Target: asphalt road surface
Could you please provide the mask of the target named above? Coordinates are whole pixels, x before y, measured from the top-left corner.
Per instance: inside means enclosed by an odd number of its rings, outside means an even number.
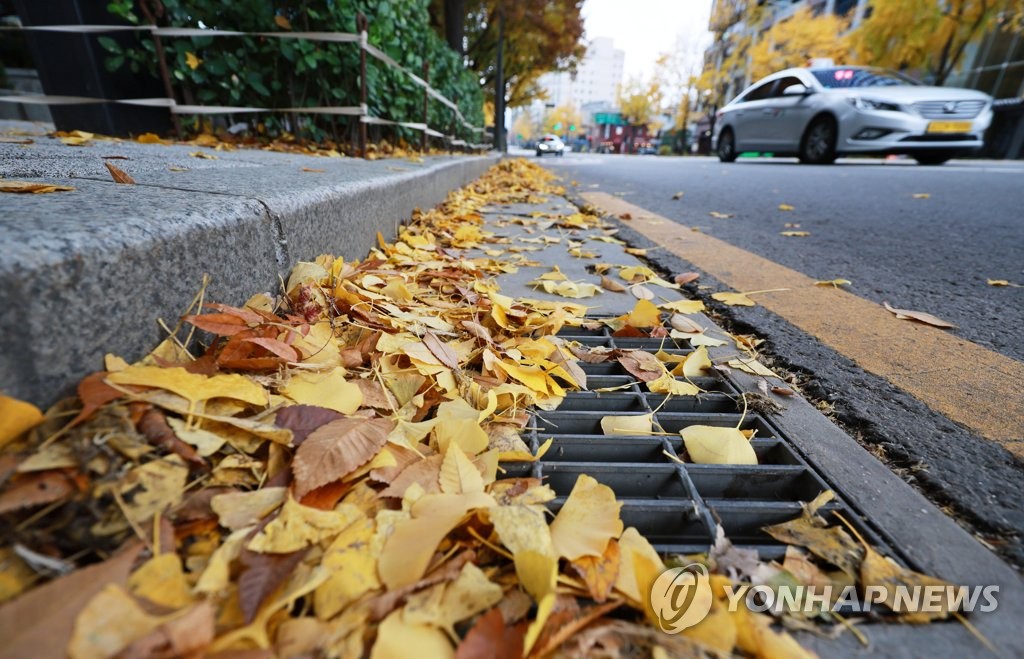
[[[990,286],[988,279],[1024,284],[1024,162],[960,160],[929,168],[904,159],[845,159],[832,166],[804,166],[791,159],[743,159],[728,165],[709,158],[569,154],[540,161],[571,183],[577,193],[604,192],[816,279],[851,279],[850,292],[872,302],[930,313],[959,326],[950,333],[1011,360],[1024,361],[1024,288]],[[1019,567],[1024,564],[1024,495],[1020,490],[1024,437],[988,438],[946,418],[878,373],[864,372],[853,359],[767,310],[719,309],[739,329],[753,330],[767,339],[768,352],[784,367],[800,376],[804,392],[834,406],[835,417],[867,447]],[[950,387],[958,387],[958,373],[972,364],[956,362],[957,354],[937,354],[925,377],[948,379]],[[1023,419],[1022,382],[1007,382],[1006,418]],[[670,271],[690,265],[654,250],[651,258]],[[780,236],[786,230],[809,231],[808,237]],[[792,211],[779,210],[780,203],[794,207]],[[711,212],[732,216],[715,218]]]

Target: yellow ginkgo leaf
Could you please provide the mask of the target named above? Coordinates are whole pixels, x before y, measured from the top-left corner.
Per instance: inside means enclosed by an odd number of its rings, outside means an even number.
[[[535,462],[541,459],[551,446],[553,442],[553,437],[548,439],[540,445],[535,455],[527,451],[518,450],[516,451],[501,451],[499,454],[499,460],[502,462]]]
[[[481,473],[456,442],[449,442],[438,478],[442,492],[456,494],[473,491],[484,492],[484,483]]]
[[[320,373],[312,372],[302,372],[293,375],[286,385],[279,389],[281,393],[297,403],[327,408],[346,414],[353,414],[363,402],[363,393],[358,385],[345,379],[345,368],[337,367],[328,371]]]
[[[694,351],[687,355],[686,359],[682,364],[673,371],[687,378],[700,377],[705,376],[712,367],[712,363],[708,355],[706,346],[699,346]]]
[[[585,282],[580,283],[569,281],[535,280],[530,284],[541,288],[547,293],[564,297],[576,299],[591,297],[601,293],[601,288],[593,284]]]
[[[620,537],[624,527],[619,516],[622,503],[617,501],[612,489],[585,474],[580,474],[565,503],[550,526],[553,547],[559,556],[574,560],[584,556],[602,556],[609,540]]]
[[[918,199],[927,199],[931,197],[930,193],[913,193],[911,198]]]
[[[111,383],[157,388],[172,392],[188,400],[193,408],[197,402],[215,398],[228,398],[256,405],[266,405],[270,397],[264,388],[249,378],[236,374],[220,374],[212,376],[191,373],[182,367],[167,367],[134,365],[121,371],[108,374],[107,379]]]
[[[656,379],[646,383],[649,390],[654,393],[666,394],[679,396],[682,395],[696,395],[700,393],[702,389],[691,383],[679,380],[668,373],[666,373]]]
[[[260,553],[287,553],[299,550],[332,537],[364,514],[358,508],[350,504],[341,504],[332,510],[322,510],[302,505],[290,497],[285,502],[279,515],[263,528],[248,544],[248,550]]]
[[[448,659],[455,656],[455,651],[445,633],[437,627],[426,624],[405,622],[403,610],[396,610],[383,620],[378,627],[376,641],[369,655],[370,659],[389,659],[408,656],[410,648],[414,648],[418,656],[440,659]]]
[[[373,520],[363,516],[345,528],[332,542],[324,554],[321,565],[331,573],[328,579],[315,590],[314,597],[314,606],[317,616],[323,620],[333,617],[347,605],[367,592],[381,587],[377,574],[377,556],[372,542],[375,531],[375,524]]]
[[[611,415],[603,417],[600,422],[602,430],[605,435],[614,436],[647,435],[651,434],[653,426],[653,413],[639,415]]]
[[[780,235],[787,237],[806,237],[811,235],[809,231],[794,230],[780,231]]]
[[[814,286],[833,287],[838,288],[845,285],[851,285],[852,283],[850,280],[838,278],[831,280],[825,280],[815,281]]]
[[[44,417],[41,411],[35,406],[27,402],[0,394],[0,447],[1,447],[18,437],[23,433],[42,422]]]
[[[794,206],[787,204],[783,203],[778,206],[779,211],[791,211],[795,210]]]
[[[132,593],[146,599],[155,604],[171,609],[178,609],[192,603],[193,599],[190,586],[186,578],[179,555],[173,553],[162,553],[148,560],[129,577],[128,586]]]
[[[767,377],[777,377],[775,373],[755,359],[732,359],[725,364],[729,367],[752,374]]]
[[[378,573],[383,584],[389,589],[397,589],[414,583],[422,577],[441,540],[459,523],[469,510],[494,506],[496,502],[490,495],[480,492],[471,492],[462,494],[430,494],[422,496],[413,504],[411,518],[399,521],[385,542],[378,563]]]
[[[777,292],[785,291],[790,289],[766,289],[762,290],[746,292],[721,292],[713,294],[712,298],[725,304],[731,306],[755,306],[755,303],[749,296],[762,293]]]
[[[697,464],[720,464],[753,465],[758,464],[756,455],[749,441],[738,428],[697,425],[683,428],[680,432],[691,461]]]
[[[190,52],[186,52],[185,56],[186,58],[186,64],[190,69],[194,71],[202,64],[203,60],[197,57],[194,53]]]
[[[653,270],[645,266],[640,265],[636,266],[632,266],[622,267],[619,271],[619,276],[624,280],[631,283],[638,277],[645,281],[657,276]]]
[[[702,333],[698,334],[686,334],[673,330],[670,334],[670,338],[684,338],[689,340],[691,346],[695,348],[700,346],[711,347],[716,347],[725,345],[729,342],[712,337]]]
[[[548,272],[543,274],[536,279],[539,281],[553,281],[557,282],[562,281],[567,281],[568,277],[563,273],[561,272],[560,268],[556,265]]]
[[[665,303],[658,306],[662,309],[682,314],[692,314],[701,312],[705,310],[704,302],[697,300],[680,300],[675,302]]]
[[[736,292],[720,292],[712,294],[712,298],[729,306],[754,306],[757,304],[745,294]]]
[[[642,299],[637,302],[632,310],[624,318],[626,324],[636,328],[648,328],[660,326],[660,312],[657,306],[647,300]]]

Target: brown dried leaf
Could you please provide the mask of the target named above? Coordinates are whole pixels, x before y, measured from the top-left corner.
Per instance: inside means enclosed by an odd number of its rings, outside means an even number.
[[[301,496],[314,489],[342,478],[372,459],[386,443],[388,435],[394,427],[394,422],[387,419],[342,418],[324,425],[309,434],[296,452],[292,465],[297,496]]]
[[[292,405],[277,412],[274,423],[278,427],[291,430],[293,435],[292,444],[296,446],[300,445],[313,431],[330,422],[345,418],[342,414],[336,411],[321,407],[309,405]]]
[[[262,604],[284,581],[301,561],[309,548],[284,554],[256,553],[244,548],[239,557],[243,570],[238,579],[239,604],[247,624],[253,620]]]
[[[700,274],[695,272],[687,272],[674,276],[674,283],[680,285],[684,285],[690,283],[700,278]]]
[[[523,621],[513,626],[506,626],[500,609],[496,607],[478,617],[476,621],[456,650],[455,659],[521,659],[523,652],[523,645],[527,624]]]
[[[245,319],[241,318],[236,315],[225,313],[219,313],[215,314],[187,315],[181,319],[189,323],[202,330],[221,336],[232,336],[250,328]]]
[[[207,467],[207,462],[197,452],[193,447],[179,439],[168,423],[164,413],[156,409],[150,409],[145,412],[137,424],[139,430],[151,444],[167,452],[177,454],[187,462],[198,467]]]
[[[48,193],[62,191],[75,191],[74,187],[35,182],[8,180],[0,180],[0,192],[13,193]]]
[[[923,312],[894,308],[887,302],[883,302],[883,306],[889,311],[895,315],[897,319],[906,320],[912,320],[945,329],[958,327],[933,315]]]
[[[123,393],[112,387],[105,382],[108,372],[100,371],[87,376],[80,381],[77,387],[77,394],[83,405],[78,415],[70,422],[69,427],[73,427],[88,419],[101,407],[121,397]]]
[[[75,493],[77,489],[74,483],[68,475],[61,471],[47,471],[39,473],[26,474],[9,483],[0,497],[0,514],[61,500]]]
[[[622,292],[626,291],[626,287],[614,280],[606,276],[602,276],[600,283],[601,287],[612,292]]]
[[[433,333],[428,331],[422,338],[424,344],[433,355],[443,364],[449,368],[455,370],[459,370],[459,359],[457,354],[446,344],[442,341]]]
[[[103,162],[115,183],[122,184],[130,184],[134,185],[135,181],[128,173],[108,162]]]
[[[136,558],[144,546],[140,543],[133,543],[112,558],[98,564],[80,569],[37,588],[0,607],[0,638],[4,639],[0,652],[0,659],[14,659],[25,657],[64,657],[78,614],[93,597],[110,584],[125,585]]]
[[[133,642],[117,655],[117,659],[177,659],[183,657],[198,657],[204,655],[206,649],[214,639],[216,611],[211,603],[204,601],[190,608],[183,614],[161,625],[148,635]]]
[[[653,354],[639,350],[624,350],[617,357],[617,361],[631,374],[638,379],[645,382],[655,380],[665,374],[666,370],[662,362]]]

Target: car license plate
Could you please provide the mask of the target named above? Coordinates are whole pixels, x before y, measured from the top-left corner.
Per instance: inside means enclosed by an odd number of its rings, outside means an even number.
[[[932,121],[928,123],[927,133],[969,133],[973,123],[966,121]]]

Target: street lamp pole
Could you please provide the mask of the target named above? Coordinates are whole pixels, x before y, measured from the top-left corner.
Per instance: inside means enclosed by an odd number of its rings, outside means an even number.
[[[498,36],[496,66],[495,91],[495,148],[502,153],[507,153],[507,148],[505,130],[505,86],[503,57],[504,41],[504,25],[505,19],[504,10],[501,6],[498,11]]]

